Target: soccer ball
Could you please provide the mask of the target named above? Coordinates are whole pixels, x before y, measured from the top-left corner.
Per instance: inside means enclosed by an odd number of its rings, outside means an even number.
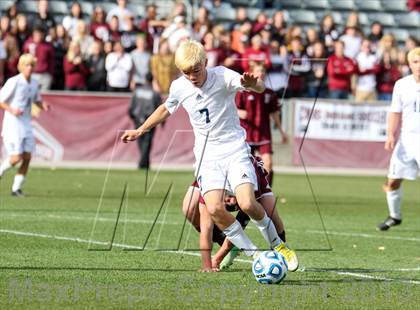
[[[264,251],[254,259],[252,267],[252,271],[257,281],[262,284],[275,284],[279,283],[286,277],[288,270],[287,263],[285,259],[282,255],[275,251]]]

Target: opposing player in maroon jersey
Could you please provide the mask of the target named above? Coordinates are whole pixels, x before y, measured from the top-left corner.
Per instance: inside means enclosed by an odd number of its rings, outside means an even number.
[[[287,143],[288,138],[281,126],[279,110],[278,98],[272,89],[266,88],[265,92],[259,93],[252,91],[246,91],[238,92],[236,98],[236,103],[241,125],[246,130],[247,136],[247,141],[251,148],[252,154],[258,154],[262,159],[264,163],[264,167],[268,172],[268,179],[271,186],[273,174],[272,167],[272,146],[270,118],[274,121],[276,127],[280,130],[281,138],[281,143]],[[265,76],[265,69],[263,65],[258,63],[253,63],[251,66],[252,74],[263,80]]]

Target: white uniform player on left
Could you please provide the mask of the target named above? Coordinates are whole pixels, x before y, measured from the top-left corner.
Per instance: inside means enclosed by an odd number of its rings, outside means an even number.
[[[30,54],[23,54],[19,59],[18,66],[19,74],[14,76],[7,80],[0,92],[0,108],[5,110],[1,134],[7,154],[0,166],[0,179],[8,169],[21,163],[19,168],[14,178],[12,189],[12,196],[20,197],[24,196],[21,188],[26,176],[31,158],[31,155],[35,147],[35,141],[31,124],[31,108],[33,103],[39,106],[42,110],[47,111],[50,107],[41,101],[38,82],[31,77],[36,62],[36,58]]]

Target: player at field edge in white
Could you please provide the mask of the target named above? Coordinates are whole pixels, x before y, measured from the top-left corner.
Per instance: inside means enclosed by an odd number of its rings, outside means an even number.
[[[170,93],[166,101],[136,130],[126,130],[120,139],[124,142],[133,141],[144,133],[165,120],[182,105],[188,113],[194,131],[195,139],[194,152],[197,164],[203,156],[197,178],[208,210],[213,220],[231,242],[244,251],[246,255],[251,256],[257,252],[257,248],[246,235],[238,221],[225,209],[223,197],[226,176],[231,187],[234,188],[238,203],[242,210],[249,215],[261,232],[268,244],[273,248],[283,244],[274,226],[267,216],[263,208],[256,200],[254,194],[254,189],[257,185],[254,168],[249,158],[249,148],[245,141],[245,131],[240,126],[234,99],[237,91],[247,89],[262,93],[265,88],[264,83],[249,73],[240,74],[224,67],[206,68],[207,58],[203,45],[196,41],[191,40],[182,42],[175,54],[175,64],[183,74],[171,84]]]
[[[383,231],[387,230],[391,227],[400,224],[402,219],[401,211],[402,191],[401,184],[404,179],[415,180],[419,171],[420,163],[420,46],[411,50],[407,56],[408,61],[412,74],[397,81],[394,87],[392,98],[392,102],[388,116],[387,133],[387,139],[385,143],[385,149],[389,151],[393,151],[389,168],[388,179],[383,188],[386,193],[387,202],[389,211],[389,216],[384,222],[378,225],[378,229]]]
[[[2,129],[3,142],[5,146],[8,157],[5,158],[0,166],[0,177],[2,177],[5,171],[21,162],[21,164],[15,176],[12,188],[12,196],[23,196],[21,188],[26,176],[31,158],[31,154],[34,150],[35,145],[35,141],[32,130],[31,121],[31,111],[32,103],[36,104],[43,110],[48,110],[49,106],[41,101],[38,82],[31,77],[36,62],[36,58],[30,54],[24,54],[19,58],[18,69],[20,73],[8,79],[3,87],[0,91],[0,107],[5,110]]]

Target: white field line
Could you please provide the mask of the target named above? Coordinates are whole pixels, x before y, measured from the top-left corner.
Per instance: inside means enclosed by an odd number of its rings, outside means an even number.
[[[89,240],[79,238],[75,237],[68,237],[38,233],[19,231],[4,229],[0,229],[0,233],[17,235],[22,236],[42,238],[65,241],[71,241],[75,242],[91,244],[108,245],[109,243],[99,241]],[[380,281],[398,282],[402,283],[413,284],[420,284],[420,281],[412,280],[404,280],[388,278],[376,276],[367,275],[362,273],[355,273],[343,271],[333,270],[320,270],[317,272],[329,272],[337,274],[342,275],[360,278],[374,279]],[[126,244],[114,243],[113,242],[113,246],[122,248],[139,249],[143,249],[140,247]],[[200,253],[195,253],[183,251],[166,251],[167,253],[171,253],[194,256],[200,256]],[[412,268],[396,269],[391,271],[410,271],[410,272],[419,270],[420,266],[416,268]],[[236,261],[251,264],[252,260],[236,259]]]
[[[95,219],[92,217],[84,216],[63,216],[50,213],[46,214],[34,215],[9,212],[0,212],[0,220],[8,217],[15,218],[13,217],[32,218],[38,218],[41,216],[45,216],[52,219],[75,221],[91,221]],[[362,233],[339,232],[337,231],[327,231],[327,234],[336,236],[368,238],[377,239],[409,241],[416,242],[420,242],[420,238],[410,237],[381,235],[377,235]],[[149,224],[153,223],[153,220],[129,219],[120,219],[119,222],[122,223],[134,223]],[[320,234],[324,235],[326,233],[321,230],[303,230],[287,229],[287,231],[298,233]],[[96,220],[100,222],[115,222],[115,218],[98,217]],[[175,225],[181,225],[183,222],[171,222],[157,221],[156,224]],[[257,229],[253,226],[248,226],[247,229]]]
[[[420,281],[412,280],[396,279],[388,278],[377,276],[368,275],[360,273],[346,272],[335,271],[335,273],[339,274],[340,275],[346,275],[359,278],[370,279],[378,280],[383,281],[392,282],[390,281],[397,282],[398,282],[410,284],[420,284]]]
[[[411,237],[393,236],[388,236],[384,235],[380,236],[376,235],[361,233],[351,233],[345,232],[327,231],[328,234],[331,235],[341,236],[350,237],[374,238],[382,239],[399,240],[411,241],[420,242],[420,238]],[[324,231],[314,230],[306,230],[304,231],[308,233],[321,234],[325,234],[325,232]],[[295,231],[291,229],[290,231]]]
[[[105,242],[92,240],[88,240],[75,237],[68,237],[53,235],[37,233],[28,232],[11,230],[5,229],[0,229],[0,233],[17,235],[24,236],[42,238],[50,239],[67,241],[71,241],[80,243],[84,243],[102,245],[109,245],[109,242]],[[117,243],[113,243],[113,246],[118,247],[125,248],[138,249],[142,249],[141,247],[137,246],[130,245]]]

